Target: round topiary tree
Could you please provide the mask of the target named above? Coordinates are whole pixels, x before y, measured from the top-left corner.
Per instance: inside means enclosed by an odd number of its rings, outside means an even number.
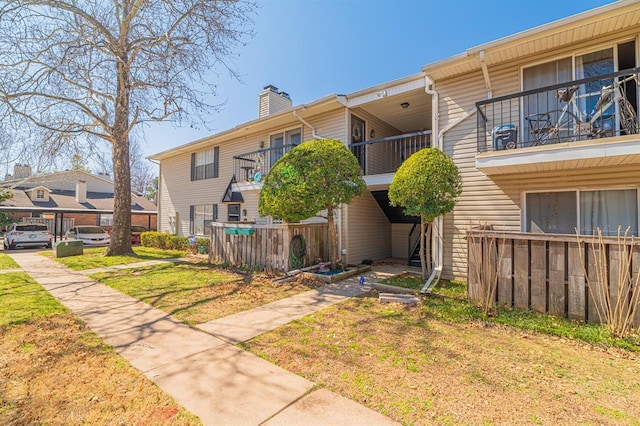
[[[453,210],[457,199],[461,192],[462,181],[457,167],[452,160],[441,151],[435,148],[427,148],[419,151],[408,158],[397,171],[391,183],[388,193],[391,205],[404,207],[405,214],[413,216],[419,216],[421,220],[420,247],[420,255],[422,270],[422,279],[426,280],[425,234],[426,226],[436,218]]]
[[[366,185],[362,177],[362,171],[356,158],[341,141],[332,139],[318,139],[305,142],[291,150],[275,163],[266,177],[259,197],[259,213],[263,216],[269,215],[290,222],[296,222],[315,216],[325,217],[328,221],[330,244],[331,267],[335,269],[337,257],[337,235],[335,227],[335,210],[340,204],[349,202],[364,191]],[[321,211],[326,211],[326,216],[319,215]]]

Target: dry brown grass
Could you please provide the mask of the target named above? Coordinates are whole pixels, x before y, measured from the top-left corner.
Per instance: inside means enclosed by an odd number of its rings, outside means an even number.
[[[540,335],[480,321],[456,324],[436,320],[427,316],[421,308],[379,304],[373,296],[351,300],[327,309],[252,340],[246,346],[249,350],[336,392],[362,403],[405,424],[617,424],[638,425],[640,417],[640,360],[634,354],[618,349],[606,350],[575,341]]]
[[[58,314],[39,318],[17,326],[0,328],[0,424],[11,425],[37,424],[58,425],[102,424],[117,425],[194,425],[201,424],[199,420],[177,404],[155,385],[116,354],[72,314]]]
[[[192,325],[199,324],[247,310],[324,285],[323,281],[300,277],[291,281],[276,283],[264,274],[223,269],[204,263],[192,264],[169,264],[94,274],[91,277],[121,292],[150,304],[154,307],[172,315],[183,322]]]

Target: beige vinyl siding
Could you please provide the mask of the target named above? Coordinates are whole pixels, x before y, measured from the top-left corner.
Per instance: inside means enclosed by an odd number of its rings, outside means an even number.
[[[465,234],[470,227],[479,224],[490,224],[497,228],[512,231],[519,231],[521,227],[521,197],[523,191],[561,189],[577,185],[589,187],[632,185],[640,181],[636,166],[610,168],[548,171],[531,174],[512,174],[490,178],[475,168],[475,158],[477,151],[477,115],[473,114],[447,132],[444,137],[444,152],[452,157],[460,170],[463,181],[463,192],[453,212],[444,218],[444,264],[443,277],[466,280],[467,259]],[[435,83],[439,94],[440,130],[464,116],[465,112],[472,110],[476,102],[487,98],[487,90],[481,73],[477,72],[466,76]],[[577,51],[586,51],[600,48],[603,43],[607,44],[635,37],[635,32],[627,32],[605,39],[589,40],[577,45],[533,56],[525,61],[489,68],[489,72],[493,98],[519,92],[521,88],[521,67],[571,55]],[[518,131],[529,131],[520,123],[513,123],[518,125]],[[600,161],[594,160],[593,165],[598,165]],[[514,116],[519,116],[519,111],[514,111]]]
[[[324,138],[335,139],[343,141],[346,127],[344,108],[342,108],[331,112],[305,119],[310,125],[314,127],[318,136]],[[314,139],[309,128],[307,133],[306,129],[303,141]]]
[[[170,218],[175,216],[177,211],[179,218],[178,229],[174,231],[181,235],[188,235],[190,226],[190,206],[201,204],[218,204],[218,221],[225,222],[228,216],[227,203],[220,202],[234,172],[234,156],[260,149],[260,143],[264,142],[265,147],[269,145],[269,135],[297,128],[303,128],[302,141],[313,139],[311,129],[303,124],[292,115],[290,122],[286,125],[262,130],[258,132],[244,134],[233,140],[216,145],[215,140],[204,150],[219,146],[219,177],[195,181],[190,181],[190,165],[191,153],[181,154],[162,160],[160,171],[160,202],[158,207],[160,214],[159,231],[171,231]],[[330,138],[340,138],[344,133],[344,109],[340,109],[304,120],[316,129],[316,134]],[[254,221],[259,217],[258,210],[259,191],[242,191],[244,201],[241,205],[241,221],[246,217],[242,215],[243,208],[247,210],[246,221]]]
[[[363,259],[379,260],[391,257],[392,251],[391,224],[369,191],[366,191],[363,195],[356,198],[346,207],[347,212],[347,259],[349,263],[354,264],[361,263]]]
[[[444,152],[453,159],[460,171],[463,183],[463,191],[453,212],[445,217],[443,234],[444,238],[443,255],[444,261],[443,278],[466,279],[466,232],[470,227],[488,223],[494,224],[499,223],[503,227],[519,229],[520,216],[517,204],[484,174],[475,168],[475,158],[477,151],[477,139],[476,134],[477,118],[474,112],[470,116],[449,129],[444,136]],[[437,89],[441,100],[440,104],[441,130],[450,123],[454,123],[472,111],[477,100],[486,98],[486,88],[481,74],[477,73],[463,78],[437,84]]]

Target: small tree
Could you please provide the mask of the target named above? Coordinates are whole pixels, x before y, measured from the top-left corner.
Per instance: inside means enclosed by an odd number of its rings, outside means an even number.
[[[397,171],[391,183],[388,193],[391,205],[404,207],[405,214],[412,216],[419,216],[421,220],[420,243],[420,255],[422,271],[422,279],[426,281],[427,273],[425,250],[425,232],[427,224],[432,222],[436,218],[453,210],[457,199],[461,192],[461,178],[457,167],[452,160],[441,151],[434,148],[427,148],[416,152],[403,163]]]
[[[329,229],[331,265],[335,269],[337,256],[337,237],[334,218],[336,208],[342,203],[349,203],[353,197],[361,194],[366,186],[362,176],[362,171],[357,160],[341,141],[330,139],[320,139],[306,142],[294,148],[277,161],[266,178],[259,198],[259,213],[263,216],[269,215],[290,222],[295,222],[319,215],[320,211],[325,211]]]

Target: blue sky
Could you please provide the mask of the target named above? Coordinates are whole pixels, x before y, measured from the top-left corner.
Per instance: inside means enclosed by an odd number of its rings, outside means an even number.
[[[521,2],[517,0],[394,0],[260,0],[254,24],[255,37],[244,47],[236,50],[235,70],[242,76],[242,83],[232,79],[222,70],[218,76],[212,76],[218,85],[217,103],[224,103],[219,113],[212,114],[210,129],[175,128],[171,123],[147,127],[141,147],[146,156],[166,150],[227,129],[257,118],[258,96],[264,86],[272,84],[291,95],[294,105],[303,104],[334,93],[345,94],[419,72],[422,66],[462,52],[472,47],[610,3],[605,0],[537,0],[533,2]]]

